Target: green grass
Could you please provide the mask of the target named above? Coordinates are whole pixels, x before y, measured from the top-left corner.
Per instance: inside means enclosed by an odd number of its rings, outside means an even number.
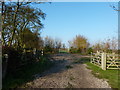
[[[92,70],[92,74],[101,79],[103,79],[107,80],[107,81],[112,88],[118,88],[118,70],[103,70],[99,67],[89,62],[90,59],[88,58],[83,58],[80,60],[85,61],[85,65],[86,63],[88,67],[87,68]],[[88,59],[89,59],[89,60],[88,61]]]
[[[59,53],[68,53],[68,50],[60,50]]]
[[[34,75],[36,74],[40,74],[41,73],[47,69],[54,65],[54,64],[50,62],[50,61],[43,57],[40,61],[35,63],[31,65],[28,65],[24,67],[19,71],[18,71],[12,75],[10,75],[10,74],[5,77],[5,79],[3,79],[3,89],[7,89],[6,90],[9,88],[15,88],[20,86],[27,82],[32,81],[34,79]]]
[[[89,69],[91,69],[93,74],[97,77],[100,78],[109,80],[108,81],[109,85],[113,88],[118,88],[118,70],[105,70],[105,71],[100,68],[96,66],[91,63],[87,63]]]

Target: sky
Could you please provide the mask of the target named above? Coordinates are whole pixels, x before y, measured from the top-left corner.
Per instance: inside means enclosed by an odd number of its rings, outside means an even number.
[[[76,35],[82,35],[86,37],[91,44],[95,44],[94,43],[99,41],[103,41],[108,38],[115,37],[117,37],[118,31],[118,12],[113,10],[110,6],[111,5],[117,5],[117,3],[113,2],[52,2],[51,4],[49,3],[45,3],[37,5],[36,5],[33,7],[40,8],[45,14],[46,12],[46,16],[45,20],[42,20],[43,25],[44,23],[44,28],[42,29],[41,34],[42,37],[49,36],[53,38],[58,38],[62,40],[62,42],[66,44],[67,47],[68,45],[68,41],[73,39]]]

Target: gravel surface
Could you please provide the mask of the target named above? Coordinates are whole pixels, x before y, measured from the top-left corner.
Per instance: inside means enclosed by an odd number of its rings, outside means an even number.
[[[33,88],[111,88],[107,82],[105,80],[96,78],[96,77],[91,74],[91,70],[90,70],[86,68],[88,66],[85,64],[73,64],[73,61],[82,57],[83,57],[83,56],[77,54],[55,54],[50,56],[52,61],[55,62],[55,65],[47,71],[46,71],[41,74],[36,74],[34,77],[36,78],[31,82],[29,82],[24,85],[24,87]],[[86,57],[88,56],[84,56],[85,57]]]

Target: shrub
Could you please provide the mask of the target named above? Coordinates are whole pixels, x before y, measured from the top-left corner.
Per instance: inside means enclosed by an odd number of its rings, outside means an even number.
[[[92,48],[88,48],[87,50],[87,54],[91,54],[92,51],[93,53],[93,49]]]
[[[69,52],[72,53],[77,53],[77,48],[75,48],[71,47]]]
[[[7,63],[7,73],[12,73],[15,69],[20,63],[20,56],[19,52],[12,47],[4,46],[2,48],[2,54],[3,68],[5,64],[6,63]],[[3,62],[6,60],[5,59],[4,54],[8,54],[8,61],[7,62]]]
[[[9,74],[14,76],[18,70],[19,71],[23,69],[22,68],[26,67],[27,65],[31,65],[38,61],[39,61],[41,55],[41,51],[37,51],[35,55],[33,54],[32,49],[27,49],[32,51],[30,52],[25,52],[24,54],[23,49],[19,49],[21,48],[17,49],[13,48],[14,47],[3,46],[2,51],[4,52],[2,54],[3,58],[2,56],[3,71],[7,72],[6,74]],[[8,54],[8,61],[7,59],[8,62],[5,61],[5,59],[4,54]],[[7,71],[6,70],[7,67]]]

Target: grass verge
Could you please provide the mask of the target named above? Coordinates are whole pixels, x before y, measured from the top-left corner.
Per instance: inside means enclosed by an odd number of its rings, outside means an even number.
[[[93,74],[97,77],[101,79],[107,79],[107,81],[112,88],[118,88],[118,70],[107,70],[105,71],[100,68],[96,66],[91,63],[85,63],[87,64],[89,69],[91,69]]]
[[[32,81],[34,79],[34,75],[37,74],[41,73],[47,69],[49,69],[52,65],[53,67],[53,63],[44,57],[42,57],[40,61],[32,64],[30,65],[28,65],[24,67],[20,70],[14,73],[15,74],[10,74],[6,76],[3,80],[3,89],[6,90],[9,88],[16,88],[22,85],[27,82]]]
[[[81,58],[80,61],[85,62],[83,63],[87,64],[88,67],[87,68],[92,70],[92,74],[101,79],[103,79],[107,80],[107,81],[112,88],[118,88],[118,70],[104,70],[106,71],[103,70],[99,67],[91,63],[90,62],[90,58]]]

